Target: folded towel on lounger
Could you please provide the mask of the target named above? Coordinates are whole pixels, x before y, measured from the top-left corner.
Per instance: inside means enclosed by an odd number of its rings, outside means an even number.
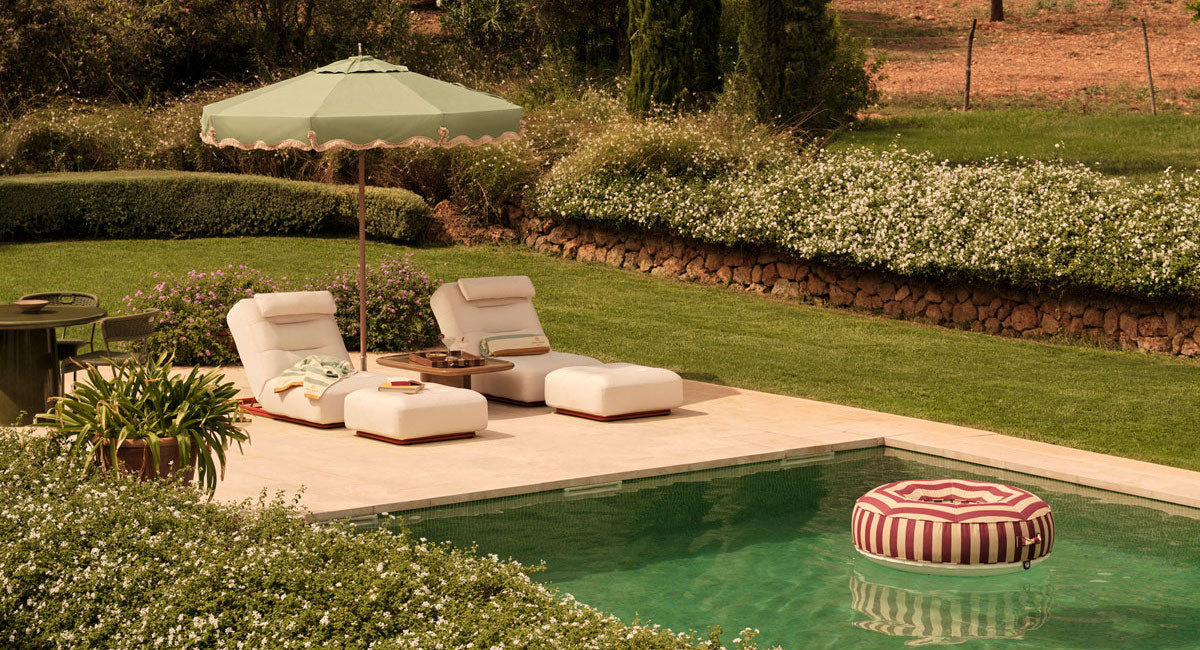
[[[302,385],[304,394],[309,399],[320,399],[327,389],[341,379],[357,372],[349,361],[326,355],[309,355],[268,383],[276,394]]]

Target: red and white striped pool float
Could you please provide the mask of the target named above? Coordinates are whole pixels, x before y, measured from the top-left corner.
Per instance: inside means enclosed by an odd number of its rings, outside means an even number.
[[[852,517],[853,544],[860,553],[878,563],[900,569],[928,574],[995,575],[1029,568],[1049,555],[1053,546],[1054,522],[1050,506],[1030,492],[1002,484],[960,479],[901,480],[872,489],[857,500]]]

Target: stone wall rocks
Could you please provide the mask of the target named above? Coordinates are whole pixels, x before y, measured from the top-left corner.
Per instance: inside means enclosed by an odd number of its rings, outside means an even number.
[[[1005,336],[1035,339],[1063,335],[1096,339],[1147,352],[1200,357],[1200,304],[1157,303],[1103,295],[1053,295],[1000,287],[949,283],[832,266],[764,251],[715,246],[659,233],[611,230],[528,215],[518,208],[509,208],[509,220],[521,243],[544,253],[642,271],[661,277],[672,277],[824,305],[851,308],[897,318],[919,320],[940,326]]]

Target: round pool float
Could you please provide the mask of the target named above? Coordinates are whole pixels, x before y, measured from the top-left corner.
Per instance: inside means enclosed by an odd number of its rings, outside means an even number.
[[[927,479],[894,482],[872,489],[856,501],[852,517],[853,544],[858,551],[873,561],[886,566],[919,573],[950,575],[995,575],[1027,569],[1049,556],[1053,546],[1054,524],[1051,509],[1043,500],[1028,491],[997,483],[959,479]]]

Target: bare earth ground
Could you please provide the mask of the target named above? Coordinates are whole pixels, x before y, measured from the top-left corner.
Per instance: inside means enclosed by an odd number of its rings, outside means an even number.
[[[963,91],[967,36],[973,17],[978,19],[972,68],[972,102],[1004,104],[1042,104],[1075,101],[1115,104],[1145,105],[1147,101],[1145,63],[1139,16],[1145,16],[1148,26],[1153,72],[1161,109],[1200,110],[1200,23],[1192,22],[1182,0],[1005,0],[1005,22],[988,22],[988,0],[832,0],[844,24],[856,35],[870,37],[873,49],[886,55],[880,84],[884,104],[960,99]]]

